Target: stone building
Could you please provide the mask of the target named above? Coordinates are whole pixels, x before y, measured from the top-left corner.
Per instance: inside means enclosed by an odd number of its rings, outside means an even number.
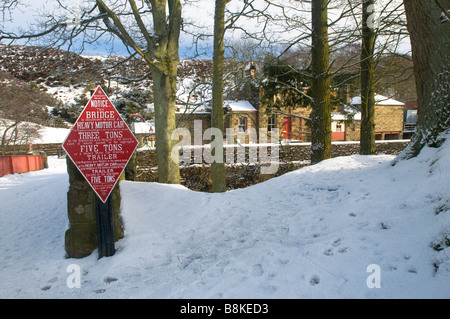
[[[272,109],[266,106],[260,106],[258,115],[259,123],[259,127],[267,129],[267,131],[273,131],[276,127],[279,131],[280,137],[279,135],[280,140],[309,142],[311,139],[309,120],[311,109],[310,107],[298,107],[296,108],[288,107],[284,109]]]
[[[279,140],[307,142],[311,140],[309,116],[311,112],[311,107],[299,107],[295,108],[289,107],[278,109],[274,109],[264,105],[254,105],[247,100],[225,100],[224,105],[224,127],[223,138],[227,143],[227,132],[244,133],[253,128],[259,133],[257,129],[265,129],[268,133],[278,128]],[[404,116],[404,103],[377,94],[375,98],[375,135],[377,140],[391,140],[403,138]],[[358,141],[360,137],[361,116],[360,107],[360,97],[353,97],[349,105],[341,111],[332,113],[331,135],[333,141]],[[202,144],[210,143],[210,138],[205,132],[211,125],[211,112],[208,108],[193,112],[180,112],[176,114],[178,127],[187,128],[193,138],[201,132],[202,138]],[[255,142],[250,140],[249,136],[241,137],[237,136],[231,141],[243,143]],[[192,144],[196,144],[192,139]]]
[[[251,141],[248,135],[244,137],[244,133],[249,132],[249,129],[255,129],[256,134],[259,127],[258,115],[258,111],[249,101],[245,100],[225,100],[224,103],[225,118],[224,121],[224,128],[229,130],[225,132],[224,137],[229,141],[236,139],[240,143],[244,143],[257,142],[255,141]],[[228,136],[229,134],[233,134],[233,137]],[[257,135],[254,137],[257,138]]]
[[[377,140],[386,140],[403,139],[403,131],[404,111],[405,105],[404,103],[382,95],[376,94],[375,97],[375,136]],[[346,140],[359,140],[360,134],[361,113],[359,112],[361,104],[361,98],[359,97],[352,98],[350,103],[357,111],[355,114],[354,123],[350,125],[350,127],[344,129],[346,134]]]
[[[248,135],[243,139],[236,135],[234,139],[227,139],[227,129],[231,132],[244,133],[254,128],[259,135],[259,129],[265,129],[268,133],[278,128],[279,140],[307,142],[311,141],[311,130],[310,123],[311,105],[291,105],[284,107],[270,107],[271,102],[263,98],[264,92],[255,79],[255,74],[259,73],[256,63],[250,62],[244,70],[244,76],[239,79],[239,89],[227,95],[224,104],[224,127],[223,138],[225,143],[232,141],[242,143],[251,142]],[[405,103],[377,94],[375,98],[375,132],[377,140],[384,140],[401,139],[403,135]],[[360,137],[361,115],[360,111],[361,97],[353,97],[347,104],[332,112],[331,134],[334,141],[358,141]],[[205,131],[211,127],[211,107],[206,105],[190,110],[180,106],[176,114],[177,122],[177,127],[187,128],[192,136],[192,144],[199,144],[199,136],[195,142],[193,138],[201,132],[203,145],[211,142]],[[281,96],[277,96],[278,102],[284,100]],[[259,136],[255,137],[259,141]]]
[[[273,128],[279,128],[281,134],[280,138],[284,140],[299,141],[305,142],[310,141],[311,136],[308,118],[310,117],[311,107],[299,107],[295,108],[289,107],[279,110],[269,110],[264,106],[259,106],[259,127],[266,128],[270,131]],[[377,140],[390,140],[403,138],[404,116],[405,103],[377,94],[375,96],[375,136]],[[361,104],[361,97],[355,97],[350,101],[350,105],[345,106],[342,111],[332,113],[332,121],[331,128],[332,140],[337,141],[358,141],[360,138],[361,116],[360,108]]]
[[[225,115],[224,124],[225,130],[230,129],[235,132],[246,132],[251,128],[255,128],[258,134],[258,129],[265,129],[269,132],[278,129],[280,140],[307,142],[311,140],[309,116],[311,112],[311,107],[289,107],[278,109],[274,109],[264,105],[254,105],[246,100],[228,100],[223,102]],[[377,140],[403,139],[404,103],[377,94],[375,98],[375,132]],[[332,122],[331,126],[332,140],[337,141],[358,141],[360,137],[361,116],[360,107],[360,97],[354,97],[351,101],[350,105],[345,107],[343,111],[332,113]],[[186,127],[194,134],[195,123],[197,119],[197,130],[201,125],[202,135],[211,125],[211,111],[204,111],[187,114],[176,114],[179,121],[179,127]],[[241,143],[249,143],[247,136],[244,140],[237,140]],[[203,144],[210,142],[209,138],[203,140]],[[223,137],[226,141],[226,130]]]

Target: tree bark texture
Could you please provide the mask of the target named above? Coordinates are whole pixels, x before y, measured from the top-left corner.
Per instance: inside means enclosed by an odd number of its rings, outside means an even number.
[[[404,0],[404,4],[407,18],[407,25],[411,40],[414,71],[418,100],[418,120],[416,132],[406,150],[400,155],[398,159],[407,159],[418,155],[424,146],[439,147],[443,140],[444,134],[450,127],[450,83],[450,22],[440,18],[443,13],[435,1]],[[440,0],[439,3],[446,9],[450,9],[450,0]]]
[[[152,68],[155,115],[155,128],[156,148],[158,168],[158,181],[162,183],[179,184],[180,180],[179,163],[176,157],[177,152],[172,153],[172,148],[176,142],[171,139],[172,133],[176,128],[175,109],[176,93],[176,76],[170,75],[157,69]]]
[[[312,128],[311,163],[314,164],[331,157],[331,115],[330,92],[329,56],[328,35],[327,8],[328,0],[312,0],[312,74],[313,78],[312,83],[312,97],[313,99],[311,117]]]
[[[176,87],[177,69],[179,61],[178,48],[179,50],[179,39],[181,24],[181,4],[179,0],[151,0],[153,12],[153,22],[155,38],[159,41],[153,45],[150,52],[153,52],[153,63],[152,69],[155,112],[155,132],[158,168],[158,181],[162,183],[180,184],[179,161],[177,157],[172,155],[172,148],[177,141],[171,141],[172,132],[176,129],[175,111],[176,95]],[[168,5],[169,12],[168,19],[166,13],[166,5]]]
[[[360,148],[360,155],[370,155],[375,154],[375,100],[374,95],[375,95],[374,72],[375,72],[374,59],[375,33],[373,21],[373,11],[375,0],[363,0],[362,7],[363,12],[362,17],[362,40],[361,63],[361,115],[362,119],[361,123]]]
[[[212,127],[219,129],[223,135],[224,129],[223,95],[223,75],[224,53],[224,24],[225,6],[228,1],[226,0],[215,0],[215,6],[214,29],[214,41],[213,64],[212,112],[211,119]],[[215,161],[211,163],[211,170],[212,192],[222,192],[226,191],[226,174],[224,161],[222,155],[222,159],[219,163]],[[218,151],[222,150],[223,155],[223,140],[215,136],[214,147],[211,155],[214,156]]]

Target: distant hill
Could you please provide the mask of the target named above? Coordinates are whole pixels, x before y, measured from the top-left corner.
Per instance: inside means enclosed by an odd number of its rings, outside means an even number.
[[[13,46],[0,45],[0,69],[9,72],[15,77],[28,82],[33,81],[39,84],[44,83],[49,86],[66,85],[75,84],[79,82],[90,80],[102,80],[102,74],[96,70],[101,67],[100,61],[88,59],[74,53],[64,51],[55,49],[31,46],[11,45]]]
[[[84,56],[58,49],[16,45],[9,46],[0,44],[0,70],[10,72],[14,77],[28,82],[32,81],[49,86],[65,86],[96,82],[106,85],[109,78],[121,84],[127,83],[132,87],[141,86],[148,87],[151,81],[151,76],[149,66],[139,58],[128,59],[122,56]],[[195,60],[182,60],[179,65],[179,77],[195,77],[202,81],[212,76],[212,60]],[[146,76],[146,77],[134,84],[129,81]]]
[[[41,91],[36,84],[19,79],[15,77],[10,73],[5,71],[0,71],[0,118],[15,120],[28,121],[40,124],[50,124],[51,120],[51,116],[49,114],[49,108],[55,107],[57,105],[58,101],[51,96]]]
[[[149,87],[152,79],[148,65],[139,58],[128,59],[122,56],[84,56],[62,50],[32,46],[13,45],[9,46],[0,43],[0,71],[10,72],[14,77],[27,82],[34,81],[41,87],[74,86],[85,85],[89,83],[101,84],[106,86],[111,79],[120,84],[126,84],[130,87]],[[179,78],[192,77],[200,81],[205,81],[212,77],[212,60],[193,60],[182,60],[179,65]],[[133,80],[143,78],[139,81]]]
[[[121,113],[125,114],[136,110],[150,118],[153,100],[152,78],[149,66],[140,58],[129,58],[121,56],[82,56],[74,53],[56,49],[31,46],[14,45],[10,46],[0,44],[0,70],[19,80],[32,83],[55,98],[59,103],[53,110],[53,115],[58,116],[69,122],[74,122],[80,109],[87,101],[91,90],[100,85],[104,88]],[[207,104],[211,101],[212,60],[192,59],[180,60],[178,68],[177,95],[180,107],[185,107],[186,102],[198,105]],[[236,85],[236,76],[228,78],[228,88]],[[235,63],[230,68],[240,68]]]

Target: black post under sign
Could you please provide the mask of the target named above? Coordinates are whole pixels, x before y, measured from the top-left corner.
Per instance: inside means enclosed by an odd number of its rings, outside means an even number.
[[[115,253],[114,222],[113,215],[113,207],[112,196],[109,196],[105,203],[96,196],[96,210],[97,228],[98,250],[98,258],[113,256]]]

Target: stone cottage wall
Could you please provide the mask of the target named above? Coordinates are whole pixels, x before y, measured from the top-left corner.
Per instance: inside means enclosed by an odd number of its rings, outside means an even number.
[[[375,132],[390,132],[395,131],[402,132],[403,128],[404,106],[391,106],[375,105]]]

